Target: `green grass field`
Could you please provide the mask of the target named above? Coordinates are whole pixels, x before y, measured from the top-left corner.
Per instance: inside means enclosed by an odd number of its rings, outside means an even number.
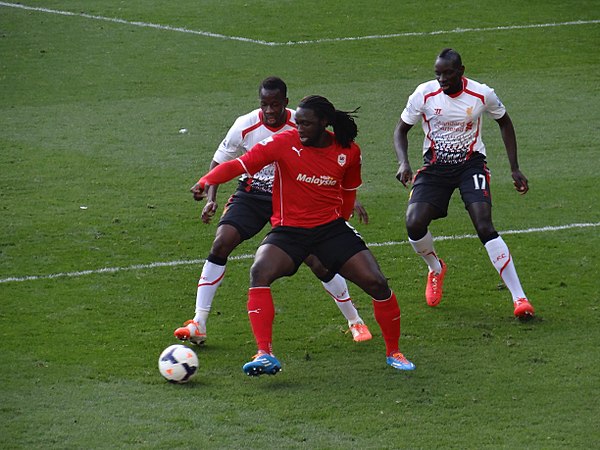
[[[600,270],[598,167],[600,56],[600,6],[594,0],[568,1],[440,2],[216,0],[166,2],[105,0],[98,1],[24,0],[23,4],[0,3],[0,448],[191,448],[421,449],[440,448],[596,448],[600,445],[599,414],[600,290],[594,281]],[[251,257],[262,235],[240,246],[217,295],[209,323],[209,344],[198,350],[201,370],[188,385],[167,384],[157,371],[158,354],[175,341],[172,330],[193,315],[196,283],[217,227],[199,222],[200,209],[187,189],[205,172],[215,149],[235,117],[256,107],[258,82],[268,75],[279,75],[288,82],[291,107],[307,94],[325,95],[341,110],[360,106],[358,142],[363,150],[364,184],[359,196],[372,218],[369,226],[356,225],[372,248],[402,307],[402,350],[418,366],[414,373],[401,373],[385,366],[383,342],[367,296],[351,285],[351,292],[375,339],[356,345],[345,331],[343,317],[307,269],[272,286],[277,309],[274,349],[285,369],[275,377],[248,378],[240,370],[255,350],[245,307]],[[484,130],[493,177],[494,222],[512,251],[522,283],[539,315],[525,324],[513,319],[510,298],[477,238],[457,194],[453,199],[449,217],[432,225],[438,251],[448,264],[444,302],[436,309],[427,308],[423,296],[427,268],[406,243],[404,220],[407,192],[397,181],[392,132],[408,96],[418,84],[432,78],[435,55],[449,45],[462,54],[467,76],[494,86],[512,116],[519,143],[521,168],[530,180],[531,191],[523,198],[514,191],[497,126],[489,119]],[[421,130],[417,126],[410,134],[412,168],[420,166]],[[221,205],[235,186],[232,182],[219,190]]]

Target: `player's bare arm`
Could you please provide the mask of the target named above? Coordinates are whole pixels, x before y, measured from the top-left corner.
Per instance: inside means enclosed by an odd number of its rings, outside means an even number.
[[[205,193],[204,185],[199,181],[191,187],[190,192],[192,193],[194,200],[199,201],[203,200],[206,196],[206,191]]]
[[[400,119],[394,131],[394,145],[399,165],[396,175],[397,180],[401,182],[405,187],[411,182],[413,175],[412,169],[409,162],[408,153],[408,133],[412,126],[406,123],[401,119]]]
[[[218,208],[218,204],[216,200],[218,185],[210,185],[206,187],[206,203],[202,210],[201,219],[205,224],[209,224],[211,220],[215,214]],[[209,170],[211,170],[220,164],[213,160],[212,160],[210,165]]]
[[[509,161],[514,185],[516,190],[522,195],[528,192],[529,188],[527,179],[521,171],[519,167],[517,153],[517,144],[515,130],[510,117],[507,112],[504,116],[496,120],[500,128],[501,135]]]
[[[354,206],[353,213],[351,217],[357,216],[360,224],[365,224],[365,225],[369,223],[369,217],[367,211],[359,200],[355,200]]]

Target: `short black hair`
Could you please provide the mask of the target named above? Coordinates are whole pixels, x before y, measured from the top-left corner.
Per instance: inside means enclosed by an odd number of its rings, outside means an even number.
[[[458,67],[462,66],[462,60],[461,56],[458,52],[451,48],[445,48],[439,53],[438,58],[452,61],[455,66]]]
[[[260,84],[258,92],[260,97],[261,89],[270,90],[278,90],[282,93],[284,97],[287,97],[287,86],[285,82],[279,77],[272,76],[264,79]]]

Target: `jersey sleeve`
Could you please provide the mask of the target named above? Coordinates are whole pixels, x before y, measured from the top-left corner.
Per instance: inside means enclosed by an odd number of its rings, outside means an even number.
[[[496,120],[501,118],[505,115],[506,111],[505,107],[493,89],[488,87],[484,85],[486,89],[486,93],[485,97],[486,101],[486,111],[492,118]]]
[[[279,138],[275,135],[267,138],[252,147],[249,151],[238,158],[238,159],[243,165],[246,173],[247,173],[251,176],[258,172],[264,167],[276,160],[277,151]]]
[[[362,159],[360,149],[357,144],[352,144],[351,148],[353,152],[349,160],[349,165],[345,173],[340,187],[344,190],[356,190],[362,185],[361,171]]]
[[[239,160],[233,160],[218,165],[201,178],[199,181],[203,188],[207,185],[217,185],[222,184],[244,173],[244,167]]]
[[[406,105],[401,115],[402,121],[409,125],[414,125],[420,121],[422,116],[423,99],[423,95],[419,88],[410,95]]]
[[[244,152],[242,131],[244,128],[243,117],[239,117],[234,123],[227,133],[225,137],[219,145],[213,157],[213,160],[220,164],[234,159],[241,155]]]

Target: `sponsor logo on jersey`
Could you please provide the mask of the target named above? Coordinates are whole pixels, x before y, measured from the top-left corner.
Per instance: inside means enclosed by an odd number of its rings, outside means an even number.
[[[300,156],[300,154],[303,149],[303,148],[298,149],[294,146],[292,146],[292,150],[293,150],[298,154],[296,155]]]
[[[296,180],[302,182],[319,186],[334,186],[337,184],[337,180],[329,176],[324,175],[318,176],[308,176],[305,174],[298,174]]]

